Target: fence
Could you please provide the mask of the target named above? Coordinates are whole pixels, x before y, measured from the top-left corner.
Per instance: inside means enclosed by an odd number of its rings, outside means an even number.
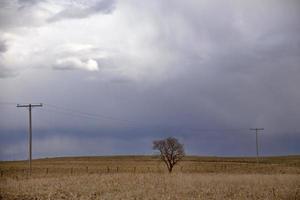
[[[121,173],[163,173],[167,170],[159,167],[135,167],[137,166],[131,167],[109,166],[98,168],[86,166],[87,167],[70,167],[68,168],[56,167],[36,168],[36,167],[32,169],[32,176],[39,175],[45,176],[50,175],[74,175],[95,174],[100,174]],[[11,168],[7,169],[0,169],[0,176],[1,178],[8,177],[16,177],[27,176],[29,173],[29,169],[15,168]],[[183,167],[179,169],[183,170]]]
[[[104,165],[98,166],[94,165],[90,166],[77,166],[75,165],[68,167],[66,165],[62,166],[43,166],[33,167],[32,172],[32,176],[59,176],[66,175],[70,176],[74,175],[97,174],[129,173],[168,173],[167,168],[163,165],[122,165]],[[279,164],[267,164],[245,163],[215,163],[204,162],[200,163],[195,163],[191,165],[178,165],[174,167],[173,172],[178,173],[245,173],[289,173],[300,174],[300,168],[298,164],[292,165],[287,166]],[[29,172],[28,168],[24,168],[24,166],[18,166],[20,167],[0,168],[0,178],[11,177],[19,177],[28,176]]]

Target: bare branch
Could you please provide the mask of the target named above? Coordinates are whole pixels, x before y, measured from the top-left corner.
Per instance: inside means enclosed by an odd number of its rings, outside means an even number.
[[[160,157],[166,165],[167,167],[169,172],[171,173],[173,168],[177,163],[179,161],[185,156],[183,145],[180,143],[179,143],[177,139],[172,137],[170,137],[163,140],[159,140],[153,141],[153,149],[155,150],[159,150],[160,152]]]

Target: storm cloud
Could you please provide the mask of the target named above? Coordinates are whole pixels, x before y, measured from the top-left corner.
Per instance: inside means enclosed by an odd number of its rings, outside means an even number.
[[[300,142],[300,93],[298,87],[300,83],[300,4],[297,0],[279,1],[253,1],[249,2],[229,1],[134,1],[108,1],[104,0],[82,1],[49,1],[2,1],[0,12],[0,110],[0,128],[1,148],[0,159],[24,158],[26,145],[27,111],[16,109],[14,103],[43,102],[45,107],[34,110],[34,136],[36,140],[35,157],[67,155],[151,154],[151,142],[155,139],[168,136],[175,136],[185,143],[187,153],[203,155],[254,155],[254,135],[248,128],[264,127],[265,131],[261,135],[262,155],[299,154],[300,149],[296,144]],[[80,150],[76,147],[83,140]]]
[[[102,13],[103,14],[108,14],[112,12],[114,10],[115,2],[114,0],[101,0],[103,1],[98,1],[94,2],[89,5],[91,3],[83,3],[79,1],[76,3],[71,4],[70,7],[63,9],[47,20],[49,22],[53,22],[65,19],[76,19],[85,18],[91,15],[96,14]]]

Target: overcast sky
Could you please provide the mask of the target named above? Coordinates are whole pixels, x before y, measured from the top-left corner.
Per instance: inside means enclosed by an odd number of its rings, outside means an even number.
[[[27,159],[28,127],[28,108],[16,108],[16,103],[44,103],[43,108],[33,108],[33,158],[57,156],[135,154],[153,154],[152,141],[170,136],[176,137],[185,145],[186,153],[196,155],[233,156],[255,156],[255,135],[249,128],[266,128],[259,134],[260,154],[268,155],[300,154],[300,2],[296,0],[213,1],[209,0],[153,0],[149,1],[133,0],[0,0],[0,160]]]

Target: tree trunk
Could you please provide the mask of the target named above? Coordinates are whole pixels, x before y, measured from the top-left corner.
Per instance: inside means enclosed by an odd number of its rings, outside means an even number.
[[[173,166],[169,166],[168,169],[169,173],[171,173],[173,168]]]

